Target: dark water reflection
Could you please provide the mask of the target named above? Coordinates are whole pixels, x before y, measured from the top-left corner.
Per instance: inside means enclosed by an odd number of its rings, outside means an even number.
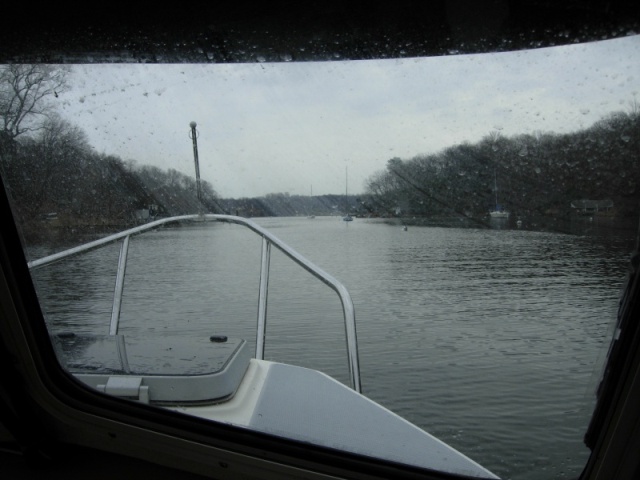
[[[583,231],[573,235],[514,229],[496,230],[414,227],[404,231],[397,226],[359,219],[348,224],[335,217],[258,219],[264,226],[347,286],[356,306],[363,389],[367,395],[445,441],[504,478],[523,479],[573,478],[580,473],[589,452],[581,445],[594,400],[593,394],[609,340],[633,242],[633,230],[598,227],[599,231]],[[248,231],[233,225],[200,226],[160,230],[132,240],[120,333],[155,336],[221,334],[255,341],[260,253],[260,240]],[[266,358],[319,369],[347,383],[348,377],[341,310],[336,295],[276,251],[272,254]],[[36,271],[37,288],[52,331],[108,334],[118,246]]]

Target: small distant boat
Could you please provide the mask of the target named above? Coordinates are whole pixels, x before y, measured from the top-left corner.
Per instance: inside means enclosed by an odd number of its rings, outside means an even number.
[[[502,210],[493,210],[495,211],[490,211],[489,214],[492,218],[505,218],[505,219],[509,218],[509,212]]]
[[[494,210],[490,211],[489,214],[491,218],[502,219],[508,219],[510,215],[508,211],[504,210],[502,206],[498,204],[497,187],[497,174],[493,174],[495,175],[494,183],[495,182],[494,190],[495,194],[495,206]]]

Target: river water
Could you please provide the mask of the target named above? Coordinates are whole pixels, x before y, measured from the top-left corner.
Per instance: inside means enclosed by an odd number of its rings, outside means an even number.
[[[265,218],[256,221],[347,286],[355,304],[363,393],[454,447],[503,478],[519,480],[577,478],[589,454],[582,441],[594,403],[594,393],[612,332],[635,231],[613,228],[608,218],[576,225],[572,235],[514,229],[416,227],[402,228],[375,220],[342,221],[339,217]],[[242,227],[229,224],[199,224],[187,227],[161,229],[133,239],[131,243],[119,334],[186,336],[221,334],[255,341],[261,239]],[[272,253],[265,358],[315,368],[348,384],[344,327],[337,295],[275,249]],[[108,334],[118,249],[116,245],[33,272],[38,292],[51,331]]]

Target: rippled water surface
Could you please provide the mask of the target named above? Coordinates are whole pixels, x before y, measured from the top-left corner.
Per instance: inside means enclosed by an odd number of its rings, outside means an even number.
[[[576,478],[589,454],[581,442],[594,403],[594,391],[611,334],[632,243],[633,232],[608,230],[606,225],[569,234],[500,229],[491,230],[426,227],[411,227],[405,232],[398,226],[360,219],[346,224],[336,217],[257,219],[259,223],[345,284],[352,296],[356,310],[363,390],[368,396],[445,441],[504,478],[524,479]],[[261,240],[248,230],[229,224],[198,225],[163,229],[132,239],[120,328],[122,334],[197,336],[219,334],[255,340]],[[276,250],[272,253],[266,349],[266,358],[319,369],[348,384],[343,320],[337,296]],[[33,272],[50,330],[107,334],[119,247],[114,246]]]

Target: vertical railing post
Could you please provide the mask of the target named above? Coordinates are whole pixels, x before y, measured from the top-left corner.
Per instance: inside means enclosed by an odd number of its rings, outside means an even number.
[[[344,294],[340,296],[343,309],[348,360],[350,379],[352,388],[359,393],[362,393],[360,374],[357,336],[355,318],[355,311],[349,295],[345,288]],[[349,299],[349,303],[345,303],[345,298]]]
[[[130,237],[128,234],[123,240],[121,247],[119,258],[116,280],[113,301],[112,311],[109,334],[112,335],[117,335],[118,330],[120,313],[122,300],[127,259],[129,242]]]
[[[131,373],[130,367],[128,363],[128,359],[126,351],[126,348],[123,336],[116,336],[116,347],[121,366],[122,370],[127,374]]]
[[[266,330],[267,307],[268,285],[269,278],[270,256],[271,244],[269,240],[263,236],[262,241],[261,269],[260,274],[259,296],[258,309],[258,316],[256,342],[256,349],[255,358],[260,360],[264,359],[264,354]]]

